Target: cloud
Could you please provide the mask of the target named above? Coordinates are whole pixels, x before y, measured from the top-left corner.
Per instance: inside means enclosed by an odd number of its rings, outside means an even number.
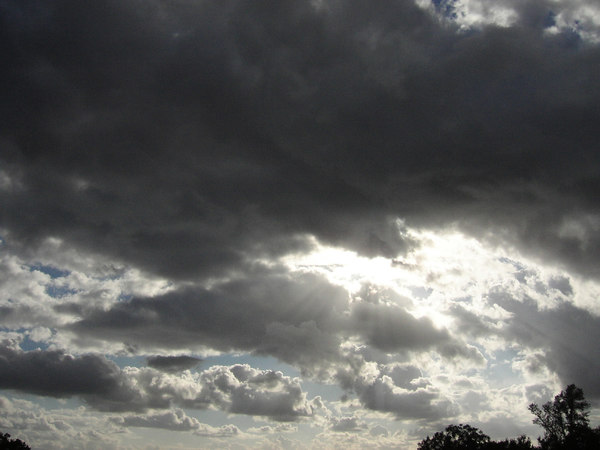
[[[307,375],[327,378],[340,367],[350,363],[344,345],[349,336],[357,338],[366,345],[362,352],[397,353],[435,351],[449,359],[461,358],[480,361],[482,355],[450,334],[446,329],[435,327],[429,318],[416,318],[403,306],[391,306],[383,303],[385,294],[373,294],[368,301],[356,300],[351,302],[347,290],[328,281],[324,276],[299,272],[290,273],[269,269],[260,273],[250,272],[237,278],[214,284],[210,289],[195,287],[172,291],[160,296],[146,298],[138,297],[116,303],[110,308],[90,310],[79,319],[65,327],[74,343],[90,340],[124,342],[143,352],[151,353],[157,349],[187,349],[198,351],[216,350],[222,352],[243,351],[272,356],[298,367]]]
[[[142,415],[132,415],[120,417],[114,417],[110,419],[113,423],[123,427],[140,427],[165,429],[173,431],[191,431],[198,435],[214,437],[229,437],[237,435],[240,432],[238,428],[233,425],[224,425],[219,427],[215,427],[199,422],[196,418],[187,416],[180,408],[175,410],[162,413]]]
[[[600,273],[599,144],[600,15],[597,2],[556,0],[360,1],[240,1],[216,2],[99,0],[87,8],[68,0],[5,0],[0,8],[0,84],[11,87],[0,94],[0,335],[12,340],[0,345],[0,388],[59,398],[77,397],[93,410],[132,413],[127,420],[188,428],[208,435],[228,430],[205,428],[171,408],[213,409],[286,423],[313,417],[315,408],[296,379],[242,365],[193,368],[198,361],[190,355],[238,353],[290,363],[313,381],[336,381],[358,407],[408,420],[436,420],[453,416],[458,410],[432,374],[456,379],[456,372],[482,371],[486,357],[491,371],[513,368],[534,385],[556,373],[564,383],[575,382],[596,399],[600,391],[593,377],[598,359],[597,316],[583,307],[593,308]],[[285,263],[328,246],[389,262],[390,271],[409,271],[414,275],[385,286],[399,296],[357,293],[323,275]],[[449,267],[428,244],[421,231],[455,233],[506,253],[483,270],[468,249],[455,249],[465,261]],[[103,354],[147,356],[148,367],[119,367]],[[344,412],[335,426],[351,428],[354,411]],[[360,446],[360,434],[327,431]],[[534,271],[535,260],[555,269],[551,275]],[[502,351],[517,355],[514,364],[500,362]],[[480,389],[464,400],[478,406]],[[468,279],[458,275],[467,270],[482,272]],[[38,343],[47,350],[23,351]]]
[[[378,377],[370,383],[357,386],[358,395],[361,402],[366,408],[377,411],[394,413],[398,418],[415,418],[431,420],[435,420],[454,415],[457,412],[449,400],[438,399],[440,394],[423,389],[419,389],[415,391],[400,389],[393,384],[392,380],[387,377]]]
[[[393,414],[399,419],[427,419],[431,421],[446,417],[450,417],[456,413],[456,406],[426,380],[422,379],[420,370],[413,366],[394,364],[387,365],[371,363],[367,363],[362,366],[360,371],[356,374],[340,371],[337,375],[340,385],[347,390],[355,392],[362,406],[371,410]]]
[[[416,319],[402,308],[384,306],[367,303],[359,303],[352,309],[351,322],[351,329],[355,330],[364,335],[368,343],[384,351],[395,351],[411,349],[425,349],[450,340],[450,336],[446,330],[437,330],[429,318]]]
[[[8,432],[15,438],[20,438],[33,448],[62,449],[61,443],[73,443],[91,449],[113,448],[118,445],[116,437],[117,428],[98,415],[87,411],[82,407],[73,409],[65,408],[45,408],[31,401],[12,397],[11,400],[0,396],[0,402],[2,406],[2,414],[0,414],[0,425],[3,430],[12,430]]]
[[[199,409],[205,409],[212,406],[231,413],[264,416],[277,421],[293,421],[312,414],[312,409],[298,380],[285,376],[280,372],[254,369],[247,365],[223,366],[214,366],[197,375],[179,375],[165,374],[150,368],[137,368],[129,367],[121,370],[112,362],[100,356],[86,355],[76,357],[54,350],[24,352],[5,345],[0,348],[0,388],[56,397],[60,398],[78,396],[92,407],[102,411],[144,411],[150,408],[163,409],[176,405]]]
[[[556,372],[564,384],[573,383],[582,388],[587,395],[595,398],[600,395],[600,386],[594,374],[599,370],[600,343],[600,317],[565,301],[554,308],[541,309],[532,299],[525,298],[521,301],[506,293],[497,292],[490,296],[489,302],[494,302],[514,315],[506,323],[502,333],[506,340],[514,340],[527,347],[541,350],[545,356],[538,354],[537,359],[529,361],[530,370],[538,371],[541,363]]]
[[[147,357],[147,363],[149,367],[159,370],[172,373],[194,368],[194,367],[198,365],[202,360],[198,358],[187,356],[158,356]]]
[[[191,288],[148,298],[136,298],[118,303],[108,310],[93,310],[68,328],[78,336],[133,344],[142,349],[163,348],[196,348],[202,346],[222,351],[241,350],[273,355],[284,361],[304,364],[307,370],[325,360],[339,358],[340,337],[336,336],[342,312],[348,307],[348,294],[343,288],[330,284],[324,277],[308,274],[250,273],[244,277],[217,284],[210,289]]]
[[[380,436],[387,437],[389,433],[389,431],[384,427],[380,425],[374,425],[369,431],[370,435],[375,437]]]
[[[508,241],[536,255],[560,261],[586,275],[597,276],[598,230],[594,202],[598,175],[595,162],[598,48],[569,42],[576,30],[559,29],[550,37],[539,24],[553,10],[543,2],[517,8],[519,27],[482,27],[476,32],[461,34],[410,2],[381,1],[367,10],[359,2],[329,3],[321,9],[303,1],[276,8],[260,3],[233,2],[219,6],[148,3],[144,8],[107,1],[88,11],[63,1],[26,10],[19,2],[9,2],[3,10],[2,41],[21,44],[3,47],[3,58],[11,69],[3,72],[2,83],[16,87],[3,100],[3,164],[19,177],[20,189],[2,188],[3,226],[13,248],[33,251],[48,237],[63,239],[73,246],[174,279],[219,276],[259,255],[271,257],[310,248],[306,235],[369,255],[398,256],[414,245],[399,235],[394,219],[401,216],[414,226],[454,223],[469,233]],[[551,8],[568,24],[575,13],[563,2]],[[564,223],[575,223],[585,234],[564,235]]]
[[[366,423],[365,423],[354,416],[350,417],[334,417],[330,418],[330,427],[332,431],[341,432],[358,432],[363,430],[367,428]]]
[[[13,389],[43,395],[58,397],[66,397],[78,395],[103,396],[120,390],[120,369],[113,363],[101,357],[93,355],[84,355],[80,357],[74,357],[57,350],[36,351],[24,352],[3,344],[0,348],[0,387],[4,389]]]
[[[246,430],[248,433],[265,434],[270,434],[285,433],[296,432],[298,431],[298,427],[289,423],[280,423],[275,426],[266,425],[258,427],[251,427]]]
[[[298,380],[287,377],[280,372],[256,370],[246,365],[238,365],[229,367],[213,367],[203,372],[201,380],[205,387],[201,393],[209,396],[213,403],[220,404],[223,408],[232,413],[265,416],[277,421],[293,421],[312,414],[312,408],[307,400]],[[193,404],[198,400],[192,400]]]

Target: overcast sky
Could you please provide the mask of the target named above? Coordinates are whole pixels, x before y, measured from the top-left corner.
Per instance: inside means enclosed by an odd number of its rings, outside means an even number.
[[[292,1],[119,0],[77,1],[0,0],[0,428],[38,448],[135,449],[178,448],[415,448],[418,441],[451,423],[470,423],[496,439],[526,434],[535,439],[543,431],[534,425],[526,405],[548,401],[570,382],[582,388],[593,405],[600,405],[600,8],[597,0],[303,0]],[[598,425],[600,414],[594,409],[591,425]]]

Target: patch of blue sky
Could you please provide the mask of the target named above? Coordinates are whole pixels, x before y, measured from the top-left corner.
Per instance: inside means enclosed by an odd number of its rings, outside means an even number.
[[[552,28],[552,27],[556,26],[556,15],[553,11],[549,11],[543,23],[544,28]]]
[[[506,387],[521,381],[521,375],[513,370],[513,362],[518,358],[518,351],[508,348],[510,349],[499,350],[493,353],[493,359],[491,359],[485,371],[485,377],[489,380],[490,384],[500,387]]]
[[[34,265],[29,265],[30,271],[38,271],[50,276],[53,279],[60,278],[68,276],[71,272],[67,270],[63,270],[52,266],[40,264]]]
[[[8,399],[9,401],[22,400],[28,401],[37,405],[47,410],[75,409],[83,404],[81,400],[76,397],[66,398],[57,398],[46,396],[40,396],[19,391],[19,392],[6,391],[2,390],[0,394]]]
[[[411,292],[413,296],[421,299],[425,299],[427,298],[432,294],[433,290],[432,288],[421,286],[409,286],[408,288]]]
[[[137,355],[129,356],[107,355],[107,358],[117,364],[121,368],[128,367],[146,367],[146,357]]]
[[[512,265],[515,269],[520,270],[524,270],[525,266],[519,262],[509,258],[505,257],[499,257],[497,260],[502,263]]]
[[[24,351],[38,350],[36,349],[44,350],[48,348],[49,344],[45,342],[41,341],[36,341],[30,338],[29,332],[32,330],[26,328],[12,329],[5,327],[0,327],[0,332],[14,332],[19,333],[22,337],[19,346]]]
[[[48,349],[49,345],[47,342],[42,342],[33,340],[28,336],[30,335],[25,335],[23,339],[20,344],[21,349],[25,351],[38,350],[44,350]]]
[[[432,0],[432,4],[433,4],[437,12],[447,18],[453,19],[457,19],[456,6],[457,0]]]
[[[117,301],[127,301],[133,298],[133,295],[124,293],[123,292],[117,297]]]
[[[55,298],[61,298],[67,296],[76,294],[77,290],[73,289],[68,286],[59,286],[50,284],[45,286],[45,291],[50,297]]]

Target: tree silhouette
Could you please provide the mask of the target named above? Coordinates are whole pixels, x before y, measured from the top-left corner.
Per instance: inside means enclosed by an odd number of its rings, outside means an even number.
[[[543,428],[545,432],[544,436],[538,439],[542,450],[600,450],[600,428],[590,429],[588,417],[590,405],[585,399],[581,389],[572,384],[557,395],[553,401],[545,403],[541,408],[535,403],[529,404],[529,410],[537,417],[532,421]],[[530,439],[524,435],[514,439],[506,439],[502,441],[493,441],[486,435],[478,429],[467,424],[449,425],[443,432],[436,432],[432,438],[428,437],[418,444],[418,450],[529,450],[540,449],[532,444]]]
[[[558,449],[579,450],[596,449],[600,448],[600,434],[598,429],[592,430],[589,426],[589,412],[590,404],[584,398],[583,390],[571,384],[557,395],[554,400],[546,403],[540,408],[536,403],[529,404],[529,409],[536,417],[532,422],[543,427],[545,434],[538,439],[543,450],[553,450]]]
[[[457,450],[461,449],[478,450],[485,450],[490,442],[490,437],[486,435],[478,429],[467,424],[461,424],[457,425],[450,425],[442,432],[436,432],[432,438],[428,437],[419,443],[418,450]]]
[[[0,450],[31,450],[30,446],[25,443],[19,439],[10,439],[10,434],[6,433],[4,434],[0,433]]]
[[[524,436],[520,436],[516,439],[508,439],[496,442],[491,440],[491,438],[478,429],[467,424],[450,425],[442,432],[436,432],[432,438],[428,437],[417,445],[419,450],[532,450],[535,448],[528,437]]]
[[[537,449],[537,447],[534,447],[529,437],[522,435],[515,439],[506,439],[502,441],[497,442],[491,441],[489,445],[485,448],[488,450],[530,450]]]

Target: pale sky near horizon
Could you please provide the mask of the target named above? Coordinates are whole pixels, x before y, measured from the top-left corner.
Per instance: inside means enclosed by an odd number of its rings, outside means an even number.
[[[526,406],[548,401],[569,383],[581,387],[593,406],[591,424],[600,424],[600,70],[600,4],[594,0],[343,0],[285,1],[123,0],[80,1],[0,0],[0,295],[0,430],[42,449],[367,448],[414,449],[420,440],[452,423],[470,423],[495,439],[541,434]]]

